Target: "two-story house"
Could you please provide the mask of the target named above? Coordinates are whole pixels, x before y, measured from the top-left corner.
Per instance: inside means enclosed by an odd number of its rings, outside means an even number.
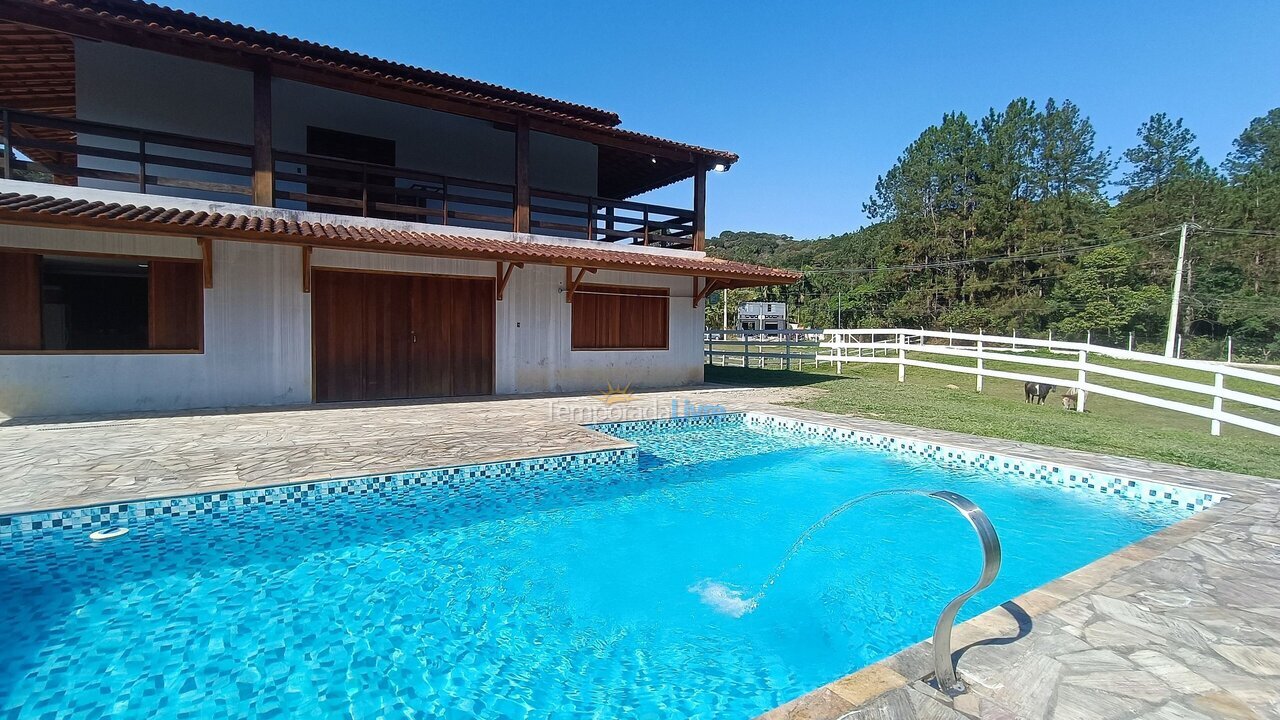
[[[709,258],[703,253],[707,174],[729,169],[736,155],[624,130],[611,112],[405,65],[133,0],[4,0],[0,13],[0,417],[314,402],[680,385],[702,380],[703,302],[716,289],[794,282],[794,273]],[[692,179],[691,207],[667,207],[629,200],[650,190]]]

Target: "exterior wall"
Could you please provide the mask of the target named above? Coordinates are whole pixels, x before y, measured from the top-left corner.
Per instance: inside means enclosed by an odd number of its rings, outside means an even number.
[[[185,408],[306,403],[311,399],[310,306],[308,296],[301,292],[301,250],[295,247],[214,241],[214,287],[205,291],[204,323],[205,351],[199,354],[0,354],[0,417],[11,417],[181,409]],[[196,258],[201,256],[195,240],[0,225],[0,247]]]
[[[615,387],[672,387],[703,381],[703,306],[692,307],[693,278],[601,270],[586,277],[583,282],[669,288],[671,295],[669,306],[669,349],[664,351],[571,351],[571,305],[564,300],[564,268],[529,264],[514,271],[496,312],[496,393],[591,391],[601,390],[611,383]],[[324,267],[493,277],[495,263],[318,249],[313,254],[313,267]]]
[[[77,115],[81,119],[246,144],[252,144],[252,74],[247,71],[161,53],[106,43],[76,41],[76,73]],[[489,122],[277,78],[272,82],[273,142],[277,149],[305,153],[307,125],[395,140],[397,165],[442,175],[496,183],[514,184],[514,133]],[[597,192],[597,150],[594,144],[535,132],[530,135],[530,182],[534,188],[592,196]],[[85,167],[133,172],[133,164],[84,158]],[[227,181],[234,179],[193,171],[167,170],[169,174],[193,179]],[[130,141],[94,137],[91,144],[135,150]],[[113,182],[84,180],[84,186],[130,191],[137,189]],[[203,157],[200,152],[166,147],[163,152],[180,157]],[[155,194],[192,196],[192,191],[152,189]],[[206,155],[201,159],[226,160]],[[211,196],[206,199],[235,199]]]
[[[214,241],[214,288],[205,291],[203,354],[0,354],[0,417],[13,417],[305,403],[312,401],[310,296],[301,291],[301,248],[253,243]],[[496,312],[496,393],[599,391],[608,385],[631,388],[678,386],[702,381],[703,309],[692,305],[693,278],[600,270],[587,276],[587,282],[669,288],[670,349],[658,351],[571,351],[571,305],[563,301],[564,268],[528,265],[515,271]],[[0,247],[190,258],[201,257],[193,239],[62,230],[0,225]],[[312,266],[493,277],[494,263],[319,249],[312,256]]]

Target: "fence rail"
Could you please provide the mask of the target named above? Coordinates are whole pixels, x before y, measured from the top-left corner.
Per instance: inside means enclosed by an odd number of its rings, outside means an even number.
[[[1280,436],[1280,425],[1222,409],[1224,400],[1280,413],[1280,399],[1224,388],[1225,377],[1280,387],[1280,375],[1213,362],[1181,359],[1084,343],[914,329],[883,329],[752,331],[708,331],[705,340],[705,355],[709,363],[724,365],[737,358],[735,365],[766,367],[771,359],[778,368],[792,369],[792,361],[833,364],[839,374],[847,363],[898,365],[898,382],[905,382],[907,367],[917,367],[976,376],[976,390],[981,393],[985,377],[1042,383],[1076,390],[1076,410],[1083,413],[1091,393],[1208,419],[1212,435],[1219,435],[1223,423]],[[1091,362],[1090,355],[1212,373],[1214,383],[1197,382]],[[1108,377],[1206,396],[1210,405],[1201,406],[1091,382],[1090,377]],[[1076,378],[1055,377],[1036,372],[1040,368],[1075,371]],[[972,366],[924,359],[920,355],[973,360]],[[1028,370],[1010,370],[988,367],[990,362],[1028,366]],[[1071,356],[1071,359],[1026,354],[1035,351]]]

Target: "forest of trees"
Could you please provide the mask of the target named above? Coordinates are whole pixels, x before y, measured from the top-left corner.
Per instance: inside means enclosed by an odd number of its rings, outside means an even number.
[[[1179,327],[1190,355],[1213,356],[1220,341],[1231,334],[1239,355],[1276,360],[1280,350],[1280,107],[1250,121],[1217,169],[1201,156],[1190,128],[1160,112],[1139,127],[1134,145],[1117,158],[1096,146],[1092,123],[1073,102],[1017,100],[976,120],[954,112],[921,133],[879,180],[863,207],[873,224],[854,232],[811,241],[757,232],[725,232],[707,241],[711,255],[805,271],[805,279],[791,287],[733,291],[731,306],[748,299],[786,300],[795,322],[812,327],[871,327],[898,326],[995,332],[1044,333],[1115,340],[1132,332],[1150,347],[1164,338],[1181,222],[1194,223],[1188,245]],[[708,327],[720,327],[721,306],[708,306]]]

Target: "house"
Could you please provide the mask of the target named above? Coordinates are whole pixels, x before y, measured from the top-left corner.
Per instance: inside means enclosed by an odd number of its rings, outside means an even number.
[[[787,329],[787,305],[783,303],[756,301],[741,303],[737,311],[738,329],[760,331]]]
[[[708,258],[703,251],[708,172],[728,170],[737,155],[625,130],[612,112],[388,61],[134,0],[4,0],[0,13],[0,417],[557,391],[689,384],[702,380],[703,303],[714,289],[793,283],[792,272]],[[628,199],[691,178],[689,207],[660,206]]]

